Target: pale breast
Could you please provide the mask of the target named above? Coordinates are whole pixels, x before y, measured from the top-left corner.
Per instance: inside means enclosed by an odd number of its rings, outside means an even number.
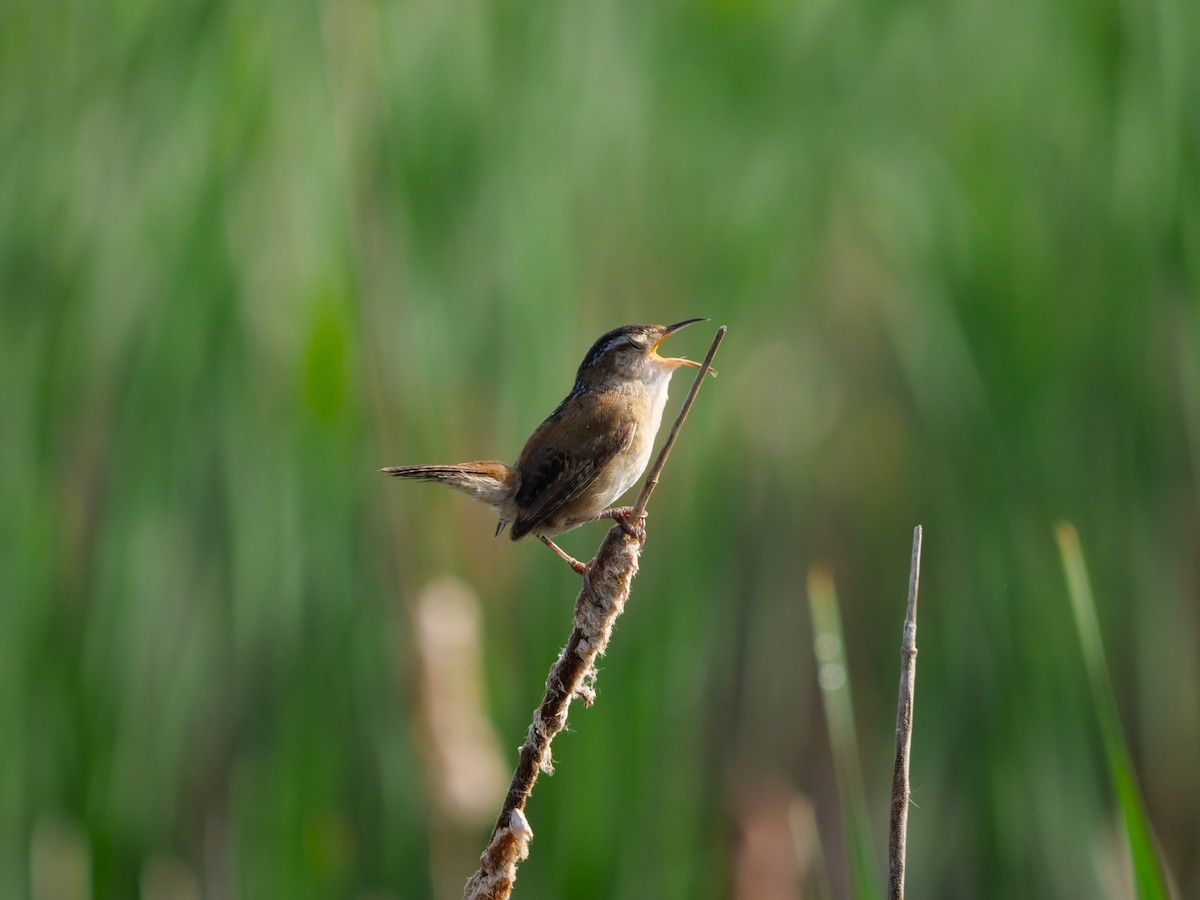
[[[667,399],[669,375],[651,386],[649,417],[636,428],[628,453],[619,455],[612,463],[613,470],[608,479],[607,491],[603,499],[603,506],[609,506],[636,483],[645,471],[649,463]]]
[[[629,451],[616,457],[611,464],[611,471],[605,480],[604,493],[600,500],[602,506],[609,506],[636,483],[648,465],[653,445],[653,431],[640,426],[635,430]]]

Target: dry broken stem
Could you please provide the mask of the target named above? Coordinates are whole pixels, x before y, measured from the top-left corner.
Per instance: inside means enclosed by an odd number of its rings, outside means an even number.
[[[576,696],[589,707],[594,699],[595,661],[606,649],[614,623],[623,610],[638,565],[643,542],[626,534],[620,527],[612,527],[584,575],[582,587],[574,606],[574,626],[568,641],[548,674],[545,696],[535,712],[524,744],[520,747],[518,764],[488,846],[480,858],[480,867],[465,885],[464,900],[503,900],[510,896],[519,862],[526,858],[533,833],[523,811],[540,772],[552,773],[551,741],[566,725],[569,704]],[[658,455],[634,507],[633,521],[644,512],[649,498],[727,329],[723,325],[717,332],[664,445]]]
[[[888,900],[903,900],[908,806],[910,798],[909,759],[911,744],[913,705],[915,688],[917,597],[918,593],[922,534],[922,528],[918,525],[914,530],[906,613],[904,624],[901,653],[901,673],[896,730],[896,746],[890,814],[889,843],[889,877]]]

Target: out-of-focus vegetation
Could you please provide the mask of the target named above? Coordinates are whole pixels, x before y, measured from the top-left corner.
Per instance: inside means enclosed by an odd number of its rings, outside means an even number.
[[[803,582],[811,564],[827,564],[839,588],[868,810],[885,845],[900,636],[912,525],[925,525],[907,886],[918,897],[1122,897],[1133,882],[1052,532],[1059,517],[1075,522],[1087,552],[1119,710],[1163,855],[1185,896],[1200,897],[1200,360],[1200,5],[1120,2],[581,3],[38,3],[8,4],[0,46],[0,896],[50,898],[456,897],[473,867],[550,664],[567,633],[576,578],[539,545],[492,539],[488,512],[442,489],[385,481],[378,465],[516,456],[526,435],[564,394],[585,348],[609,326],[708,315],[730,335],[654,498],[642,573],[602,670],[596,707],[577,711],[527,812],[537,836],[517,887],[524,898],[767,898],[849,891],[847,850],[819,699]],[[587,557],[604,531],[595,525],[563,538],[567,551]],[[672,351],[699,355],[707,339],[696,327],[673,339]]]
[[[1095,605],[1077,532],[1069,523],[1060,523],[1056,530],[1075,621],[1102,736],[1110,781],[1121,811],[1129,848],[1129,860],[1137,897],[1141,900],[1166,900],[1177,893],[1164,876],[1164,865],[1148,819],[1120,720],[1096,615]]]

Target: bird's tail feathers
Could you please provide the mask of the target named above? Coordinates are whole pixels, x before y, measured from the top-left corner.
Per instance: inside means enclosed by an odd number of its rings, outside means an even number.
[[[515,469],[501,462],[492,460],[483,460],[454,465],[428,465],[385,467],[379,470],[395,477],[442,483],[494,506],[502,506],[511,495],[511,487],[515,474]]]

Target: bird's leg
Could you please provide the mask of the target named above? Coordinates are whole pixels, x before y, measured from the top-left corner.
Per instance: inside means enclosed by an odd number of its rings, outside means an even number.
[[[549,538],[543,535],[538,535],[538,538],[573,569],[578,574],[582,575],[587,572],[589,564],[582,563],[563,551],[558,545]]]

